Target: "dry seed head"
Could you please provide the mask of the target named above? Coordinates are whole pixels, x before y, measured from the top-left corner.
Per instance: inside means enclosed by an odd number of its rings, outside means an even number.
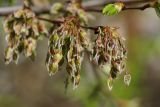
[[[7,17],[4,22],[4,28],[7,35],[6,40],[7,38],[8,47],[13,49],[12,56],[13,57],[8,57],[8,50],[7,48],[5,53],[6,59],[6,63],[11,62],[12,60],[17,63],[18,59],[18,54],[23,52],[24,53],[26,57],[30,57],[35,55],[35,53],[37,42],[38,38],[39,40],[40,34],[45,34],[47,33],[45,28],[44,25],[41,24],[35,16],[35,13],[31,10],[28,8],[22,8]],[[9,58],[11,59],[8,59]]]
[[[118,74],[119,74],[124,71],[125,65],[125,61],[127,56],[126,54],[126,50],[124,46],[124,41],[122,37],[121,38],[118,32],[117,33],[117,28],[111,27],[99,27],[97,37],[95,41],[92,53],[92,58],[101,68],[102,66],[102,71],[103,71],[109,76],[109,80],[110,78],[108,85],[110,82],[112,77],[112,80],[116,78],[117,78]],[[109,84],[109,89],[111,89],[111,87]]]
[[[54,63],[58,64],[58,68],[56,68],[56,72],[60,66],[66,61],[66,68],[69,78],[73,84],[73,88],[74,90],[77,86],[78,87],[80,80],[80,75],[81,65],[83,57],[83,52],[85,47],[86,48],[88,45],[87,34],[84,29],[82,29],[79,25],[79,19],[76,17],[72,16],[70,17],[66,17],[64,21],[57,29],[53,31],[53,33],[50,38],[48,43],[49,47],[48,49],[49,49],[46,60],[46,65],[49,72],[52,72],[51,69],[48,69],[51,64]],[[56,52],[51,50],[56,50],[60,48],[61,52]],[[63,58],[63,62],[62,60]]]

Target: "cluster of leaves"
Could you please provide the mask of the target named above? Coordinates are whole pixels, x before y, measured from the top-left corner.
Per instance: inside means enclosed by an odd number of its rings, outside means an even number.
[[[12,61],[13,61],[16,63],[18,62],[19,54],[23,52],[24,53],[26,57],[30,57],[33,59],[34,59],[36,46],[37,46],[37,41],[40,37],[42,34],[46,34],[47,32],[47,31],[44,26],[36,17],[34,12],[30,9],[26,7],[25,7],[21,9],[8,16],[5,20],[4,25],[4,29],[7,34],[6,38],[8,46],[7,47],[5,53],[5,63],[8,64]]]
[[[70,17],[66,17],[64,23],[54,31],[49,40],[49,45],[48,52],[46,60],[46,65],[50,75],[51,75],[55,74],[58,70],[59,66],[61,66],[66,60],[66,71],[68,72],[69,76],[69,77],[73,83],[73,88],[75,88],[78,86],[80,79],[80,75],[81,65],[83,57],[83,51],[86,47],[88,45],[87,36],[87,35],[84,29],[81,28],[78,23],[79,21],[77,17],[71,16]]]

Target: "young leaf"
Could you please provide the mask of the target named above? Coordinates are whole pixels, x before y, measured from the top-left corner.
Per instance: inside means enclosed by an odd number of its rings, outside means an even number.
[[[104,7],[102,11],[103,14],[106,15],[110,16],[118,14],[124,7],[124,4],[120,2],[120,3],[109,4]]]

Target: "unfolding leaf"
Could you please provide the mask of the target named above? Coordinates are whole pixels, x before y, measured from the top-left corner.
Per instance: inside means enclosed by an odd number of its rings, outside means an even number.
[[[104,15],[108,15],[109,16],[118,14],[124,7],[124,4],[120,2],[119,3],[109,4],[108,4],[103,8],[102,12]]]

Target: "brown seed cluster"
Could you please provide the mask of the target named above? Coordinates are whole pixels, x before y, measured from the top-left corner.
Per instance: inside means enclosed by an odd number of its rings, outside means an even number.
[[[68,72],[70,80],[71,80],[73,84],[73,88],[75,88],[79,85],[80,79],[80,75],[81,65],[83,58],[83,52],[84,48],[86,48],[88,44],[87,35],[86,33],[78,24],[79,21],[77,17],[67,17],[62,25],[55,30],[54,31],[50,38],[48,52],[46,60],[46,66],[48,70],[50,75],[52,75],[56,73],[61,65],[65,62],[66,64],[66,71]]]
[[[124,43],[124,39],[121,37],[120,36],[117,31],[117,28],[107,27],[99,27],[98,31],[97,32],[97,38],[96,38],[92,53],[92,57],[94,61],[95,62],[99,65],[104,72],[108,75],[111,80],[116,78],[118,74],[124,71],[125,65],[125,61],[127,57],[127,53],[125,48],[123,44]]]
[[[4,25],[4,29],[7,34],[6,38],[8,46],[7,47],[5,53],[5,63],[8,64],[12,61],[13,61],[16,63],[17,63],[19,56],[19,54],[23,52],[24,53],[26,57],[31,57],[32,59],[35,55],[35,50],[37,45],[37,41],[42,34],[46,34],[47,32],[47,31],[42,23],[37,20],[39,19],[36,18],[34,13],[28,8],[25,8],[21,9],[8,16],[5,20]]]

